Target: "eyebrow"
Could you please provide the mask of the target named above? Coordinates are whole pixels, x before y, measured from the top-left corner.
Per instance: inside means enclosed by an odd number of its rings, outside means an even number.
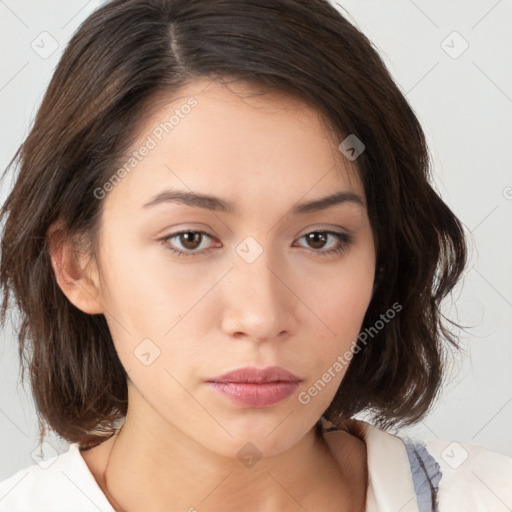
[[[191,191],[169,190],[165,190],[152,197],[149,201],[143,205],[143,208],[149,208],[156,205],[164,203],[174,203],[226,213],[235,213],[235,209],[233,205],[218,197],[206,194]],[[291,215],[299,215],[321,211],[340,204],[355,204],[365,209],[365,205],[363,199],[357,194],[347,191],[339,191],[322,198],[300,203],[294,206],[291,211]]]

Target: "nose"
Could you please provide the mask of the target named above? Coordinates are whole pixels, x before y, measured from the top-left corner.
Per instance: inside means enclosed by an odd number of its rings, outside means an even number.
[[[255,261],[249,263],[240,258],[235,258],[232,269],[223,281],[222,295],[224,300],[222,326],[224,332],[232,337],[241,339],[248,338],[260,342],[290,335],[294,331],[296,322],[296,309],[300,302],[293,292],[291,272],[283,269],[274,264],[264,251]]]

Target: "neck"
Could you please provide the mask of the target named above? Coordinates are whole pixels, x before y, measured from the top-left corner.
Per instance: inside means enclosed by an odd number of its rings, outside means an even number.
[[[145,443],[132,442],[132,432],[124,428],[119,431],[108,458],[104,473],[103,487],[107,497],[117,512],[127,512],[142,509],[158,511],[169,510],[169,503],[177,510],[191,510],[205,508],[214,511],[229,510],[264,511],[285,510],[298,505],[307,510],[344,510],[343,503],[350,502],[350,487],[347,474],[342,471],[331,456],[323,440],[318,439],[313,431],[305,437],[304,445],[294,448],[285,455],[258,467],[262,460],[258,461],[252,468],[242,466],[238,460],[231,465],[222,460],[216,463],[209,458],[198,460],[177,458],[155,446],[150,454],[142,447]],[[358,506],[352,506],[349,510],[358,510]],[[336,497],[334,489],[340,491]]]
[[[354,493],[353,467],[347,454],[352,453],[354,436],[347,435],[335,460],[320,430],[313,427],[303,437],[286,449],[274,446],[274,453],[267,456],[258,455],[256,447],[247,445],[246,439],[235,446],[244,446],[246,458],[236,449],[232,450],[234,457],[216,453],[185,434],[182,430],[158,417],[147,416],[151,411],[141,411],[137,414],[130,413],[130,407],[125,423],[117,432],[106,462],[101,485],[105,494],[117,512],[127,512],[143,509],[155,511],[168,511],[171,503],[174,510],[206,509],[213,511],[239,510],[264,512],[301,507],[307,510],[360,510],[361,492]]]

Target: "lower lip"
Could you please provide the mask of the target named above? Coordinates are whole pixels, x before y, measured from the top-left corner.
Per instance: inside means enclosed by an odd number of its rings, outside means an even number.
[[[277,404],[289,396],[296,390],[300,383],[299,381],[289,382],[278,381],[278,382],[263,383],[207,382],[211,387],[220,393],[226,396],[239,405],[246,407],[265,407]]]

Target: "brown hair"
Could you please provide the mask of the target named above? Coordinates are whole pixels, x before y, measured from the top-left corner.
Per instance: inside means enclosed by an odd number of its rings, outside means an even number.
[[[424,134],[414,113],[370,41],[325,0],[114,0],[101,7],[84,21],[67,46],[47,90],[31,130],[7,168],[19,163],[17,180],[0,213],[6,220],[1,246],[0,286],[4,292],[1,320],[3,326],[11,292],[22,317],[18,335],[20,361],[29,371],[43,437],[46,423],[63,438],[85,447],[96,445],[114,432],[114,423],[125,416],[127,409],[127,375],[118,359],[104,315],[88,315],[71,304],[57,284],[48,251],[47,229],[54,220],[63,219],[69,236],[91,241],[83,247],[93,253],[97,248],[97,231],[103,202],[96,199],[93,191],[108,181],[155,97],[164,92],[171,96],[194,79],[232,77],[275,88],[315,106],[341,139],[352,133],[366,145],[356,164],[366,192],[369,216],[375,239],[378,271],[375,292],[364,318],[363,329],[370,329],[394,303],[401,306],[400,313],[355,353],[338,391],[323,417],[340,424],[360,411],[370,411],[380,427],[413,424],[424,417],[437,396],[445,370],[444,347],[460,348],[456,337],[445,327],[444,320],[459,326],[442,315],[439,304],[457,283],[466,265],[466,241],[462,225],[431,185],[430,162]]]

